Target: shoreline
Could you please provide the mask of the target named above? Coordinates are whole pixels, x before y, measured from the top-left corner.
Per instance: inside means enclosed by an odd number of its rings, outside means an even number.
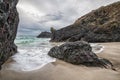
[[[109,60],[113,63],[114,67],[117,71],[114,71],[110,69],[106,69],[97,67],[87,67],[83,65],[74,65],[60,60],[56,60],[56,62],[49,63],[40,69],[32,71],[24,72],[26,71],[18,72],[11,70],[6,70],[2,69],[0,73],[0,80],[120,80],[120,42],[114,42],[112,43],[96,43],[104,46],[104,52],[103,50],[100,54],[96,54],[100,57],[105,58]]]

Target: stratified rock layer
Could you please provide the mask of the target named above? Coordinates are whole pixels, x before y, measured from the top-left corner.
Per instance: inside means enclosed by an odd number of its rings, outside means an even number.
[[[73,64],[82,64],[88,66],[95,66],[109,68],[114,69],[111,67],[113,67],[111,62],[105,59],[99,58],[96,54],[92,52],[92,49],[89,43],[82,41],[79,41],[75,42],[68,42],[64,44],[63,44],[60,46],[56,46],[51,49],[48,54],[49,55],[52,57],[54,57],[65,61]]]
[[[18,2],[18,0],[0,0],[0,68],[2,64],[11,56],[17,52],[17,47],[14,43],[14,40],[16,36],[18,24],[19,22],[19,18],[18,13],[16,7],[16,6]]]
[[[90,42],[116,42],[120,41],[120,1],[115,3],[114,3],[107,6],[104,6],[96,10],[94,10],[91,12],[83,16],[77,20],[76,20],[74,24],[71,25],[66,27],[59,30],[54,30],[56,31],[52,32],[52,36],[51,41],[55,42],[70,41],[75,41],[84,40]]]
[[[51,38],[51,33],[49,32],[42,32],[36,37],[39,38]]]

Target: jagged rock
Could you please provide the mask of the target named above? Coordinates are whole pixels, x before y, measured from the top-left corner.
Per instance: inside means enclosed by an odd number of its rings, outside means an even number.
[[[37,36],[37,38],[51,38],[51,33],[49,32],[41,32],[40,35]]]
[[[14,43],[14,40],[16,36],[18,24],[19,22],[18,12],[17,11],[16,6],[18,2],[18,0],[0,0],[0,68],[2,64],[11,56],[17,52],[17,47]]]
[[[60,46],[56,46],[51,49],[48,54],[49,56],[57,58],[73,64],[82,64],[88,66],[97,66],[101,67],[110,68],[112,69],[113,65],[112,64],[109,60],[105,59],[100,59],[96,54],[92,52],[92,48],[91,48],[90,44],[84,41],[79,41],[75,42],[68,42],[64,44],[63,44]]]
[[[76,20],[74,24],[71,25],[61,29],[54,31],[54,35],[53,33],[52,36],[51,41],[55,42],[70,41],[75,41],[84,40],[90,42],[116,42],[120,41],[120,1],[117,2],[112,4],[111,4],[107,6],[100,7],[99,9],[95,10],[94,10],[91,12],[83,16],[77,20]]]

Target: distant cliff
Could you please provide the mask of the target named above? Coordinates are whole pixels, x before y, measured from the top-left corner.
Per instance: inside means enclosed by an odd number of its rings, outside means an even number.
[[[120,41],[120,1],[115,3],[114,3],[107,6],[103,6],[96,10],[94,10],[91,12],[83,16],[77,20],[76,20],[74,24],[71,25],[66,27],[59,30],[56,30],[52,32],[52,36],[51,41],[57,42],[68,41],[75,41],[84,40],[90,42],[115,42]]]
[[[51,38],[51,34],[52,33],[48,32],[44,31],[46,32],[42,32],[36,37],[39,38]]]
[[[16,36],[17,30],[18,25],[19,21],[18,13],[16,7],[17,2],[18,4],[18,0],[0,0],[0,68],[2,64],[11,56],[17,52],[17,46],[14,44],[14,40]]]

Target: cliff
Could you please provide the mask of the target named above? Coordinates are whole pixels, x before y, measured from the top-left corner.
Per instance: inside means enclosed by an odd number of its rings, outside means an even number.
[[[1,65],[11,56],[17,52],[17,47],[14,43],[14,40],[16,36],[18,24],[19,22],[19,18],[18,13],[16,7],[16,6],[18,2],[18,0],[0,0],[0,67],[1,69]]]
[[[71,25],[58,30],[55,30],[53,33],[52,31],[52,36],[51,41],[55,42],[70,41],[75,41],[84,40],[90,42],[116,42],[120,41],[120,1],[117,2],[112,4],[111,4],[107,6],[103,6],[96,10],[94,10],[78,19],[79,20],[76,20],[74,24]]]
[[[51,38],[51,34],[52,33],[48,32],[44,31],[46,32],[42,32],[36,37],[39,38]]]

